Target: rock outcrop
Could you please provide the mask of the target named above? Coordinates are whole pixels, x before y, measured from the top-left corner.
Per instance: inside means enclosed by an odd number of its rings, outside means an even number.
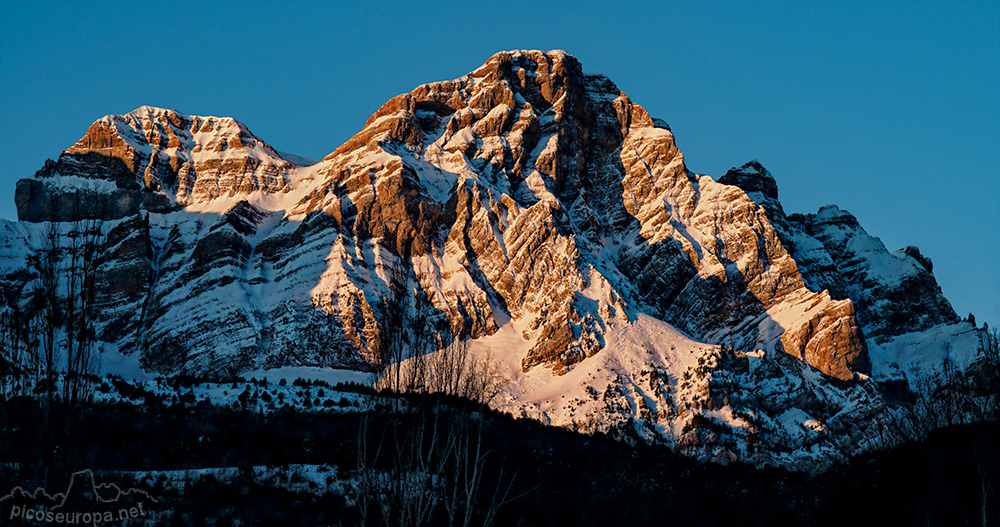
[[[786,216],[778,199],[777,187],[773,176],[756,160],[731,170],[719,181],[738,186],[765,209],[783,245],[792,255],[806,284],[811,290],[819,292],[826,290],[836,299],[850,299],[854,304],[866,334],[883,341],[905,333],[925,330],[936,325],[957,323],[959,319],[934,280],[931,261],[921,254],[918,248],[910,246],[890,253],[878,238],[870,236],[852,215],[832,205],[821,208],[816,214]]]
[[[85,135],[55,161],[49,161],[34,177],[19,182],[15,198],[19,219],[26,221],[72,221],[76,219],[117,219],[135,214],[139,211],[166,212],[186,205],[258,191],[269,193],[289,191],[288,173],[296,166],[282,158],[274,149],[255,136],[241,123],[230,118],[192,117],[170,110],[144,106],[128,114],[106,116],[91,125]]]

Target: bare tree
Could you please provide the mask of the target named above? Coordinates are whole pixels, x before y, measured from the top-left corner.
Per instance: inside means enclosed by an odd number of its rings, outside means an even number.
[[[76,408],[89,389],[89,377],[97,371],[97,358],[94,353],[95,335],[93,320],[93,307],[95,296],[95,281],[98,262],[97,254],[101,237],[101,226],[94,220],[83,222],[77,222],[69,234],[70,240],[69,254],[71,258],[67,274],[65,331],[67,339],[65,354],[65,373],[63,377],[62,400],[69,409]]]
[[[419,333],[422,328],[417,327],[422,312],[417,301],[410,301],[411,295],[407,294],[410,281],[400,259],[383,268],[386,274],[385,285],[388,294],[378,299],[377,303],[381,316],[378,339],[379,351],[379,369],[383,371],[383,386],[399,394],[407,383],[403,374],[402,365],[404,361],[418,355],[421,342],[417,342],[410,336]]]
[[[979,478],[980,494],[980,506],[981,526],[986,527],[993,524],[991,512],[989,508],[997,488],[1000,484],[1000,439],[993,433],[979,431],[974,433],[973,442],[973,453]]]
[[[491,350],[481,354],[471,353],[469,341],[457,340],[434,352],[414,355],[386,370],[383,377],[377,385],[398,392],[433,393],[463,398],[481,404],[488,405],[499,393],[505,381],[498,363],[494,359]]]
[[[1000,482],[1000,438],[996,435],[994,427],[982,424],[996,421],[1000,411],[1000,356],[999,351],[1000,335],[986,327],[980,331],[980,345],[975,362],[961,370],[946,356],[939,371],[930,373],[918,373],[915,379],[911,379],[914,399],[912,403],[895,408],[888,408],[878,425],[881,432],[878,436],[886,447],[905,441],[922,442],[936,429],[957,424],[971,424],[962,436],[962,449],[967,448],[975,467],[970,467],[978,477],[980,508],[979,513],[981,524],[985,526],[996,522],[990,508]],[[932,512],[935,504],[924,504]],[[932,448],[930,442],[924,442],[927,449]],[[932,452],[927,455],[933,460],[935,456]]]
[[[62,318],[58,303],[58,288],[59,282],[58,269],[62,251],[61,234],[55,222],[48,224],[44,232],[42,247],[29,257],[29,266],[36,276],[35,285],[31,293],[31,306],[34,314],[31,324],[39,336],[38,362],[39,366],[37,382],[42,382],[46,396],[46,406],[50,407],[53,401],[57,368],[56,343],[56,331],[61,324]]]
[[[452,526],[493,525],[498,510],[516,497],[511,494],[515,476],[506,474],[502,463],[490,463],[490,451],[484,447],[484,419],[481,413],[460,411],[441,405],[408,409],[401,413],[393,412],[375,437],[371,437],[370,416],[364,416],[358,439],[359,449],[357,479],[358,508],[364,525],[415,526],[438,524]]]
[[[990,505],[1000,483],[1000,437],[981,427],[973,430],[971,439],[973,443],[973,452],[980,485],[980,517],[982,526],[992,525],[993,517]],[[974,388],[983,393],[978,399],[978,418],[985,420],[995,420],[1000,412],[1000,331],[985,324],[980,333],[980,360],[982,365],[979,369],[980,373],[978,380],[980,385]]]
[[[408,392],[463,397],[481,405],[489,404],[501,386],[499,372],[490,355],[475,356],[460,334],[453,335],[451,344],[444,345],[438,329],[433,326],[432,302],[400,260],[386,267],[385,283],[388,294],[378,299],[375,311],[380,314],[379,335],[381,377],[376,386],[392,391],[390,408],[385,413],[370,412],[362,418],[358,439],[357,502],[363,524],[399,526],[441,524],[452,526],[492,525],[498,509],[509,500],[514,477],[504,474],[502,465],[493,460],[484,445],[483,406],[478,411],[446,405],[442,397],[405,400],[397,395]]]
[[[1000,359],[1000,330],[997,328],[991,328],[985,323],[983,329],[980,330],[981,340],[981,353],[987,358],[995,361]]]
[[[21,305],[22,295],[22,288],[2,288],[0,299],[0,451],[9,451],[12,432],[8,419],[8,407],[7,400],[23,395],[30,389],[29,377],[34,371],[37,343],[37,339],[28,324],[28,318]]]
[[[62,253],[60,230],[55,222],[49,222],[46,227],[43,234],[42,246],[28,258],[29,269],[37,276],[30,296],[30,308],[33,314],[29,322],[31,331],[39,337],[37,367],[34,382],[43,389],[44,396],[41,400],[43,417],[39,431],[43,454],[42,467],[44,480],[47,485],[50,481],[56,443],[53,422],[53,407],[56,395],[55,390],[58,367],[57,363],[56,346],[57,330],[62,322],[62,315],[59,307],[58,296],[59,277],[58,273],[59,263]]]
[[[94,309],[98,256],[101,243],[101,227],[98,221],[82,221],[70,225],[65,234],[59,223],[49,222],[42,233],[42,245],[28,258],[29,270],[36,276],[28,297],[28,315],[23,317],[28,332],[37,337],[21,340],[37,354],[33,361],[36,390],[44,394],[40,401],[44,417],[39,431],[42,443],[44,479],[48,482],[53,475],[52,470],[58,460],[63,471],[69,470],[73,429],[79,405],[89,392],[91,378],[97,370],[98,358],[95,354]],[[58,449],[62,456],[57,460],[55,453]],[[57,413],[54,408],[57,402],[60,407]]]
[[[37,337],[30,329],[29,316],[21,306],[23,287],[15,289],[3,289],[0,293],[0,400],[22,394],[27,385],[27,378],[36,370],[37,348]]]

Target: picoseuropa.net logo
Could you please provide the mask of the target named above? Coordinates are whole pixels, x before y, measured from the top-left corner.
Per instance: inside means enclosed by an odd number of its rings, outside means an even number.
[[[32,492],[16,487],[0,499],[0,515],[14,525],[71,525],[92,526],[109,525],[133,519],[140,519],[146,516],[150,504],[158,502],[145,491],[133,488],[123,490],[114,484],[99,484],[95,481],[93,473],[90,469],[73,473],[65,492],[50,495],[41,487]]]

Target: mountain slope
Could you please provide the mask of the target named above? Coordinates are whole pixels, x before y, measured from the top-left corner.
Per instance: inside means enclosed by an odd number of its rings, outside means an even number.
[[[604,76],[584,73],[578,61],[565,52],[515,51],[497,53],[480,68],[455,80],[425,84],[384,104],[357,134],[315,165],[295,166],[233,119],[191,116],[149,107],[96,121],[80,141],[17,188],[19,224],[5,223],[0,269],[8,306],[30,304],[29,284],[38,278],[27,255],[40,250],[50,221],[65,241],[86,221],[100,232],[96,326],[101,340],[154,372],[231,375],[256,369],[304,365],[373,370],[467,342],[473,355],[490,356],[506,378],[498,406],[554,424],[640,437],[713,457],[780,463],[827,459],[871,447],[865,427],[892,417],[883,383],[913,394],[943,383],[944,362],[966,371],[978,358],[979,332],[958,319],[933,279],[930,262],[912,247],[891,254],[847,213],[828,206],[813,215],[784,215],[773,177],[755,160],[718,178],[690,173],[667,125],[633,102]]]

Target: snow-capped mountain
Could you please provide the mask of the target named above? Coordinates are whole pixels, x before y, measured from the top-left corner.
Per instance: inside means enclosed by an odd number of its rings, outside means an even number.
[[[980,336],[975,326],[958,318],[934,281],[930,262],[913,246],[891,253],[851,215],[831,205],[811,215],[784,214],[773,175],[754,160],[716,179],[688,171],[668,124],[651,116],[602,75],[584,73],[577,59],[562,51],[500,52],[463,78],[422,85],[383,104],[358,133],[318,163],[279,153],[234,119],[195,116],[149,107],[95,121],[82,139],[17,187],[18,222],[1,223],[0,268],[5,302],[30,311],[31,255],[43,248],[50,224],[68,241],[86,220],[100,228],[95,302],[96,332],[108,351],[136,358],[148,372],[230,375],[261,368],[320,366],[373,371],[398,358],[396,347],[429,354],[458,341],[495,360],[505,380],[495,406],[556,425],[633,435],[715,458],[780,463],[837,458],[877,445],[897,403],[943,386],[946,367],[965,373],[980,359]]]

